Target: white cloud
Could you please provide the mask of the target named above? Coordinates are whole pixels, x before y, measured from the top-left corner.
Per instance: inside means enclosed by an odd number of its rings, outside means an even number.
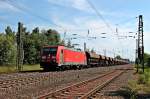
[[[89,6],[87,2],[85,1],[87,0],[56,0],[58,1],[52,0],[48,0],[48,2],[54,4],[67,7],[71,7],[76,9],[88,12],[90,7]]]
[[[73,1],[72,4],[73,7],[79,9],[79,10],[83,10],[88,11],[90,7],[88,6],[90,5],[88,5],[86,0],[71,0]]]
[[[20,10],[12,5],[11,5],[9,1],[5,0],[0,0],[0,9],[5,10],[17,12],[20,12]]]

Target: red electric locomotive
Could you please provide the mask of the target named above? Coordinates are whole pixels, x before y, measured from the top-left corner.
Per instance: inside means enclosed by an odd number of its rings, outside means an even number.
[[[47,71],[47,70],[59,68],[59,69],[72,68],[79,68],[87,65],[86,56],[85,52],[75,50],[75,49],[68,48],[63,46],[46,46],[42,48],[41,53],[41,60],[40,64],[41,68],[42,68]]]

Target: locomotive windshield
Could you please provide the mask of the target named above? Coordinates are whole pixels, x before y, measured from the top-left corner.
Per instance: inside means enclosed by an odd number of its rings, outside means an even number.
[[[57,48],[56,47],[53,47],[49,48],[43,48],[43,53],[42,51],[43,55],[49,55],[47,54],[56,55],[57,51]]]

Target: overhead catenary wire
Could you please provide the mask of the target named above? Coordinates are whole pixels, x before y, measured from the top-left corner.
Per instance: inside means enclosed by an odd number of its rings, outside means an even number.
[[[40,19],[41,20],[49,23],[49,22],[51,21],[41,16],[36,13],[32,12],[29,8],[22,7],[12,0],[6,0],[2,2],[5,2],[18,9],[24,12],[25,13],[29,14]],[[99,17],[103,20],[107,27],[113,32],[113,30],[107,22],[102,15],[94,6],[89,0],[87,0],[88,2],[95,11]],[[50,22],[53,24],[56,26],[65,30],[76,31],[85,31],[88,29],[67,29],[62,26],[55,23],[54,23]],[[94,31],[96,29],[97,30],[101,28],[95,28],[94,28]],[[102,28],[104,27],[100,27]]]
[[[43,17],[40,15],[39,15],[36,13],[32,11],[28,8],[25,8],[21,6],[16,3],[14,2],[16,1],[10,0],[4,0],[4,2],[6,2],[12,5],[12,6],[17,8],[25,13],[29,14],[40,19],[41,20],[45,22],[50,22],[50,20],[46,19],[48,18]],[[105,19],[103,16],[96,8],[92,3],[92,2],[89,1],[91,0],[87,0],[92,9],[93,9],[101,20],[103,20],[103,21],[109,30],[111,30],[111,32],[113,32],[114,34],[114,32],[111,26]],[[59,27],[60,28],[65,29],[63,30],[68,30],[62,26],[55,23],[51,23]],[[76,31],[80,31],[83,29],[67,29],[69,30]],[[87,31],[87,29],[84,30]],[[94,29],[96,29],[95,27]],[[97,29],[99,29],[98,27]]]
[[[138,18],[139,17],[132,17],[130,18],[129,18],[125,20],[121,21],[114,25],[118,26],[116,27],[116,35],[118,38],[118,39],[120,42],[121,46],[125,43],[121,43],[122,42],[121,39],[128,39],[129,38],[128,34],[125,35],[127,36],[125,36],[121,38],[120,39],[121,35],[117,34],[119,33],[118,27],[120,27],[121,24],[121,26],[126,24]],[[127,33],[129,32],[125,32]],[[134,35],[134,37],[135,37],[135,36]],[[129,44],[130,46],[130,43]]]
[[[133,17],[129,18],[125,20],[121,21],[115,24],[117,25],[120,26],[118,25],[127,24],[129,22],[130,22],[136,19],[138,17]]]
[[[121,21],[115,24],[116,25],[116,35],[120,35],[118,34],[119,30],[122,30],[120,28],[123,28],[121,26],[125,26],[125,24],[126,24],[136,19],[137,17],[131,17],[132,18],[126,19],[127,20]],[[131,31],[126,32],[126,33],[130,33]],[[119,27],[119,28],[118,28]],[[133,31],[132,31],[133,32]],[[125,33],[125,32],[124,33]]]
[[[91,7],[95,12],[99,18],[103,21],[109,30],[113,33],[115,33],[109,24],[108,22],[107,24],[107,22],[103,16],[100,12],[101,11],[98,11],[94,5],[93,6],[92,2],[89,1],[91,0],[86,0]],[[118,39],[119,43],[123,49],[123,46],[119,39],[118,34],[117,32],[117,35],[116,35]]]
[[[99,13],[101,12],[97,10],[95,6],[94,6],[92,2],[89,1],[91,0],[86,0],[91,7],[96,13],[99,18],[103,21],[108,28],[109,29],[110,29],[112,33],[113,31],[113,30],[109,24],[105,19],[101,13]]]
[[[2,1],[8,3],[10,5],[20,10],[25,13],[33,16],[45,22],[50,24],[50,23],[58,27],[63,29],[64,30],[66,29],[64,27],[53,22],[52,22],[46,18],[45,18],[41,16],[36,13],[32,12],[29,8],[22,7],[15,2],[11,0],[5,0],[7,1]]]
[[[109,24],[105,19],[101,13],[100,14],[100,10],[99,12],[94,5],[93,6],[92,2],[89,1],[91,0],[86,0],[91,7],[96,13],[98,17],[102,20],[110,31],[115,34],[115,33]],[[119,44],[122,45],[121,43]],[[117,37],[118,38],[118,34]],[[118,39],[118,40],[119,40],[120,39]],[[124,46],[122,46],[122,47],[123,47]]]
[[[32,12],[29,8],[23,7],[17,4],[15,1],[11,0],[7,0],[2,2],[5,2],[14,7],[20,10],[24,13],[31,15],[41,20],[50,24],[50,23],[64,30],[64,31],[68,30],[66,31],[86,31],[89,30],[84,28],[80,28],[70,29],[69,27],[69,29],[60,25],[56,24],[57,23],[52,22],[46,18],[41,16],[36,13]],[[98,28],[96,27],[91,29],[91,30],[95,29],[93,30],[99,30],[100,28],[104,28],[104,26]]]

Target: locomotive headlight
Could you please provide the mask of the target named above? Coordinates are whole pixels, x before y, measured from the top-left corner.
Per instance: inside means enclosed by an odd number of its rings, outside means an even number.
[[[52,61],[55,62],[56,62],[56,57],[54,56],[52,56]]]
[[[42,56],[42,59],[46,59],[46,56]]]
[[[56,59],[53,59],[53,62],[56,62]]]
[[[52,56],[52,59],[56,59],[56,57],[54,56]]]

